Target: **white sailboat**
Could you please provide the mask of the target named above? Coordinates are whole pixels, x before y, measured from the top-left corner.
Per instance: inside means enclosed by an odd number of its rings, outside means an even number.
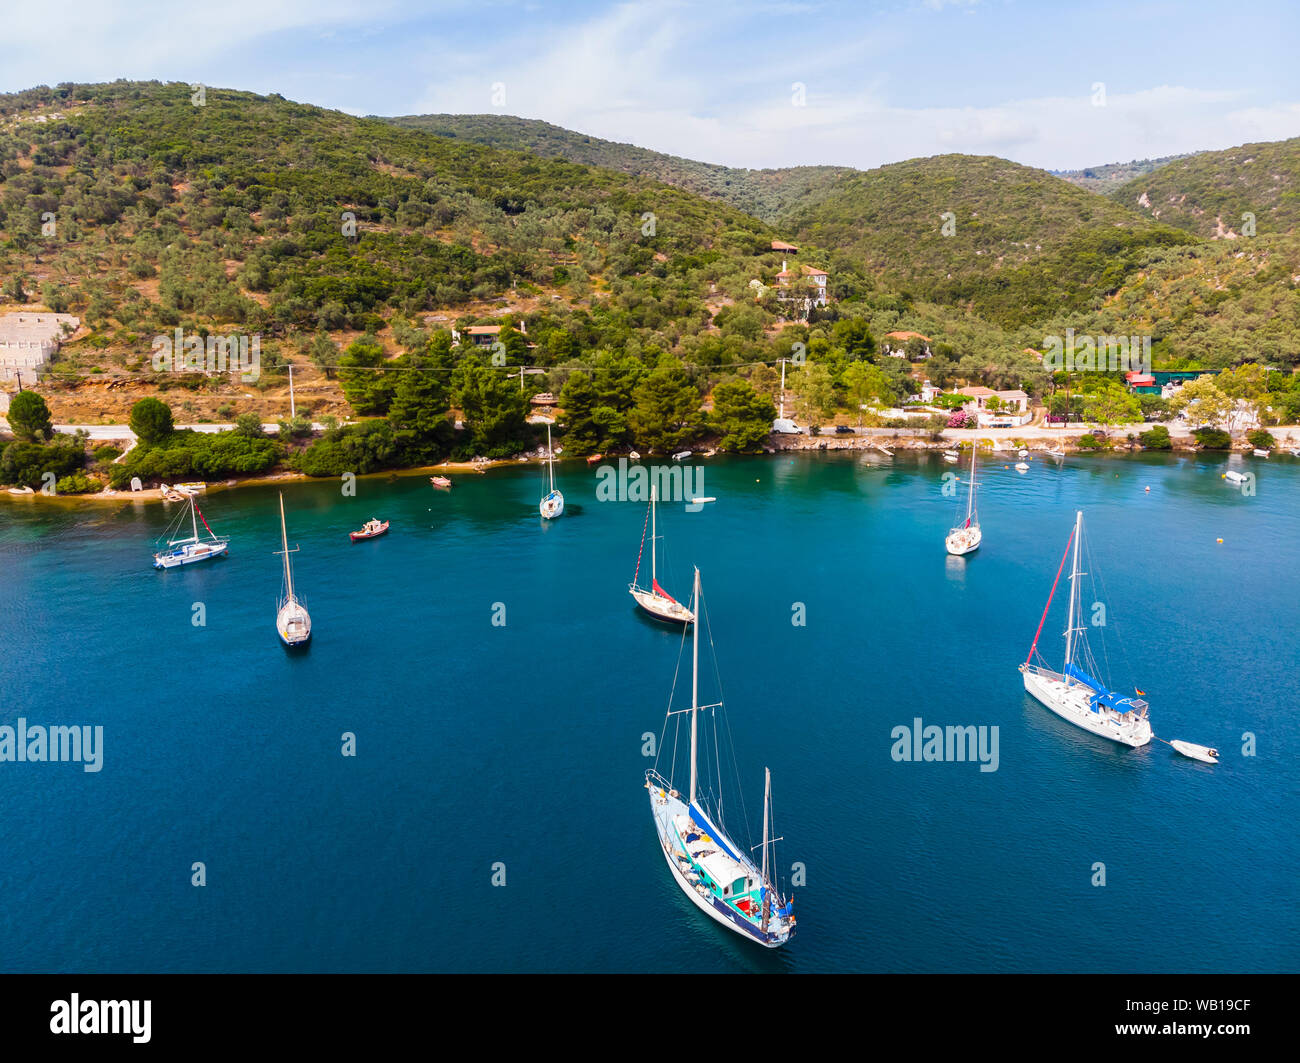
[[[731,839],[721,824],[720,811],[710,816],[698,791],[698,716],[701,711],[721,709],[721,705],[698,705],[699,624],[693,630],[692,708],[668,712],[669,717],[689,710],[691,731],[689,790],[686,799],[654,767],[645,773],[652,815],[662,852],[676,882],[693,903],[718,923],[741,936],[771,949],[785,945],[796,932],[793,899],[784,899],[769,877],[768,849],[779,839],[771,838],[771,797],[770,770],[765,769],[765,786],[761,866],[756,866],[748,853]],[[695,569],[692,607],[697,613],[700,606],[700,576]]]
[[[629,592],[641,608],[658,619],[670,622],[689,624],[695,620],[695,612],[674,599],[658,584],[657,576],[657,485],[652,484],[647,523],[643,530],[643,535],[633,582],[629,586]],[[651,552],[651,585],[649,589],[639,586],[639,572],[645,544],[647,527],[650,532]]]
[[[548,463],[549,491],[542,499],[539,506],[540,514],[547,519],[557,519],[564,511],[564,499],[562,493],[555,488],[553,464],[554,458],[551,442],[551,427],[549,422],[547,426],[548,444]]]
[[[945,540],[945,545],[948,553],[955,556],[961,556],[974,552],[981,545],[982,535],[975,504],[976,467],[978,444],[973,442],[967,510],[964,522],[950,530]]]
[[[169,569],[212,559],[226,555],[228,551],[229,537],[219,536],[212,532],[197,505],[195,495],[189,493],[185,498],[191,520],[192,535],[168,539],[167,548],[154,554],[153,566],[157,569]],[[180,532],[186,510],[182,510],[169,529],[169,534]],[[199,519],[203,521],[207,536],[200,537],[197,526]]]
[[[291,647],[305,644],[311,638],[311,620],[307,610],[295,593],[289,553],[298,551],[296,546],[292,552],[288,547],[282,493],[280,499],[280,508],[282,539],[282,554],[284,558],[284,588],[277,610],[276,625],[279,636],[286,646]]]
[[[1027,659],[1020,667],[1026,691],[1061,718],[1096,735],[1136,748],[1148,744],[1152,738],[1147,702],[1140,697],[1129,698],[1116,693],[1095,677],[1100,670],[1089,649],[1078,582],[1080,577],[1079,552],[1083,524],[1082,511],[1078,511],[1074,528]],[[1034,663],[1037,645],[1072,542],[1073,546],[1070,599],[1065,637],[1066,641],[1064,663],[1060,673]]]

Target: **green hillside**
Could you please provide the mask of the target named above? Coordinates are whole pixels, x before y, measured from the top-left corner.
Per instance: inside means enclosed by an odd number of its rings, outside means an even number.
[[[1243,214],[1254,214],[1257,235],[1295,232],[1300,224],[1300,137],[1278,142],[1249,144],[1221,151],[1204,152],[1175,161],[1155,171],[1126,182],[1109,193],[1113,201],[1206,239],[1243,234]]]
[[[424,130],[442,136],[503,149],[528,151],[545,158],[556,158],[652,178],[710,199],[720,200],[774,225],[790,212],[813,204],[832,189],[837,179],[858,172],[848,167],[814,166],[753,170],[704,163],[585,135],[542,121],[502,115],[418,115],[385,119],[399,127]]]
[[[1154,222],[1047,173],[994,157],[948,155],[893,164],[842,180],[821,202],[790,217],[789,227],[803,240],[850,252],[886,282],[935,301],[967,305],[981,315],[1007,326],[1022,325],[1064,309],[1085,310],[1121,284],[1150,249],[1192,242],[1186,234]],[[944,235],[945,214],[951,214],[951,235]]]
[[[1127,163],[1113,163],[1076,170],[1052,170],[1052,174],[1090,191],[1105,194],[1133,179],[1148,174],[1173,161],[1191,157],[1185,154],[1150,159],[1134,160]]]

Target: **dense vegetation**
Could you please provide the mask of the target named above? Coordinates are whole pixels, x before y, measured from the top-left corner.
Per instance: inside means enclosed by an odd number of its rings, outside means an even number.
[[[729,167],[681,158],[628,144],[614,142],[571,131],[546,122],[505,115],[440,115],[405,116],[385,119],[395,125],[501,149],[525,151],[544,158],[554,158],[649,177],[706,198],[723,201],[772,225],[797,208],[813,204],[832,189],[837,179],[856,172],[848,167],[808,166],[755,170]]]
[[[1162,166],[1177,160],[1192,157],[1185,154],[1150,159],[1134,160],[1127,163],[1115,163],[1088,167],[1080,170],[1051,171],[1054,175],[1088,190],[1105,194],[1134,179],[1151,173]]]

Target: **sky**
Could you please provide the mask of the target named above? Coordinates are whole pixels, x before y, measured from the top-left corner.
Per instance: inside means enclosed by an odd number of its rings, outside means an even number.
[[[1300,2],[1205,2],[1201,0],[861,0],[857,3],[810,0],[650,0],[618,3],[481,0],[226,0],[198,4],[164,0],[62,0],[54,5],[25,4],[8,10],[0,50],[0,92],[68,81],[161,80],[270,93],[355,114],[494,113],[541,119],[588,134],[714,163],[745,167],[833,164],[867,168],[905,159],[954,152],[996,155],[1049,170],[1074,168],[1300,136]]]

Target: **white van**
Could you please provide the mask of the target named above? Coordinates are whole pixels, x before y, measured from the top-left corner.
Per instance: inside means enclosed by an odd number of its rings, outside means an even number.
[[[779,418],[773,421],[772,430],[773,433],[782,434],[801,434],[805,431],[798,426],[793,419],[785,418]]]

